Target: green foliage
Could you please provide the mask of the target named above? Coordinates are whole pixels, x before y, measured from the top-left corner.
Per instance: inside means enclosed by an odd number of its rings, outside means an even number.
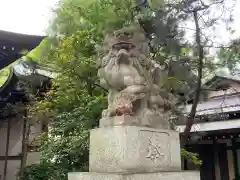
[[[49,38],[45,39],[38,47],[26,56],[36,60],[44,65],[50,64],[52,68],[59,73],[58,77],[53,80],[53,89],[46,94],[46,98],[29,107],[29,111],[28,115],[31,120],[42,121],[48,120],[49,130],[49,134],[43,134],[41,138],[43,142],[41,148],[42,156],[40,165],[26,168],[24,180],[50,179],[53,178],[61,180],[66,179],[67,172],[74,171],[86,171],[88,167],[88,148],[89,130],[96,126],[101,115],[101,111],[107,106],[106,100],[104,95],[105,91],[98,85],[97,70],[95,66],[96,54],[96,46],[102,42],[104,34],[109,31],[120,28],[132,23],[136,20],[133,15],[132,5],[130,0],[93,0],[89,1],[79,0],[70,0],[66,1],[60,1],[60,5],[56,10],[56,17],[53,21],[52,25],[49,29]],[[163,41],[168,42],[159,32],[149,30],[147,34],[155,33],[159,44]],[[146,19],[153,18],[150,12],[146,12]],[[175,22],[169,20],[165,30],[168,31],[169,27],[169,23],[174,24]],[[159,13],[156,19],[154,16],[154,22],[157,22],[157,18],[163,15]],[[43,174],[45,167],[49,173]],[[165,54],[170,51],[164,50]],[[163,23],[161,27],[165,27]]]
[[[220,67],[226,67],[231,71],[233,72],[238,70],[236,67],[238,63],[239,65],[240,59],[240,41],[239,39],[235,39],[237,40],[233,40],[230,44],[229,47],[221,48],[218,54],[219,62],[218,62]]]
[[[0,70],[0,87],[6,82],[8,78],[11,73],[11,69],[13,65],[18,63],[18,60],[16,61],[4,68]]]
[[[0,71],[0,86],[2,86],[6,81],[10,73],[10,67],[7,67],[3,69]]]
[[[201,165],[202,163],[203,162],[199,159],[199,155],[195,153],[190,152],[184,149],[181,149],[181,155],[185,158],[190,160],[196,165]]]
[[[166,64],[169,77],[165,80],[169,83],[170,90],[174,87],[185,89],[184,92],[189,92],[193,87],[180,87],[180,85],[187,77],[193,85],[195,81],[194,73],[190,72],[193,64],[197,62],[195,57],[192,64],[192,59],[183,59],[179,57],[195,51],[195,50],[182,42],[183,32],[179,32],[177,26],[179,21],[188,18],[179,8],[171,7],[164,7],[163,1],[152,0],[149,9],[139,12],[134,11],[131,0],[61,0],[59,6],[56,10],[56,16],[48,30],[49,36],[34,50],[27,55],[29,57],[39,62],[45,66],[50,65],[54,70],[58,72],[58,77],[53,80],[53,89],[46,94],[46,98],[29,107],[29,119],[39,121],[48,121],[49,129],[49,134],[43,134],[42,137],[43,142],[41,148],[42,156],[40,165],[27,167],[25,173],[24,180],[55,179],[62,180],[66,179],[67,172],[74,171],[86,171],[88,167],[88,148],[89,130],[96,126],[101,115],[101,112],[107,105],[105,97],[105,91],[98,85],[97,70],[95,66],[96,56],[96,47],[103,41],[103,37],[106,32],[123,27],[139,20],[150,40],[152,55],[159,63]],[[192,159],[195,164],[202,164],[196,154],[181,150],[182,155]],[[177,57],[175,62],[168,59],[173,56]],[[178,7],[183,7],[180,3]],[[177,81],[177,86],[173,83]]]
[[[34,59],[32,60],[38,61],[43,60],[45,57],[45,53],[43,53],[47,51],[48,53],[50,46],[51,48],[51,43],[49,39],[50,38],[46,38],[44,39],[43,39],[39,45],[34,49],[27,54],[27,58]]]
[[[36,60],[44,66],[48,64],[59,73],[57,78],[53,80],[53,89],[46,93],[46,98],[29,107],[29,111],[28,115],[31,120],[40,121],[44,121],[48,120],[49,130],[49,134],[43,134],[41,137],[43,143],[40,149],[42,153],[40,165],[27,167],[25,170],[24,180],[51,179],[67,179],[67,172],[74,171],[86,171],[88,168],[88,148],[89,130],[96,126],[101,116],[101,112],[107,105],[105,96],[105,92],[98,84],[97,71],[95,63],[96,57],[96,46],[102,42],[103,35],[107,31],[122,27],[133,21],[130,1],[112,0],[97,0],[89,1],[70,0],[66,1],[61,1],[59,7],[56,11],[56,16],[51,27],[49,29],[50,37],[46,39],[34,50],[26,56]]]
[[[25,168],[25,169],[22,180],[23,179],[30,180],[49,180],[53,180],[57,178],[55,177],[63,178],[67,172],[66,173],[66,169],[63,169],[59,166],[54,165],[56,164],[46,163],[42,163],[40,164],[32,165]]]
[[[132,11],[132,4],[130,0],[123,1],[119,0],[92,0],[87,2],[84,0],[71,0],[67,1],[60,1],[60,5],[57,11],[57,17],[53,21],[53,23],[49,31],[54,34],[61,35],[69,35],[79,30],[85,29],[91,30],[91,33],[98,35],[104,33],[105,31],[121,27],[125,24],[129,24],[133,20]],[[101,36],[95,36],[95,38],[101,38]]]

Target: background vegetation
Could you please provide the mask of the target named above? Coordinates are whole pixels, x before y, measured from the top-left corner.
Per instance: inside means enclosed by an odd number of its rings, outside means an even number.
[[[55,179],[62,180],[67,179],[67,172],[88,170],[88,143],[89,129],[96,127],[102,111],[106,106],[106,91],[98,85],[97,70],[95,65],[96,59],[96,47],[102,43],[104,35],[109,31],[123,27],[137,21],[143,26],[150,41],[151,50],[152,56],[160,65],[164,66],[169,77],[165,88],[172,90],[176,94],[180,92],[186,95],[182,99],[180,103],[186,102],[189,98],[188,93],[191,89],[198,90],[194,97],[198,100],[202,80],[209,72],[219,67],[227,66],[232,69],[239,60],[235,50],[230,47],[226,48],[220,47],[219,59],[225,63],[216,63],[213,56],[208,53],[208,49],[214,45],[206,37],[203,30],[213,27],[217,21],[227,19],[219,18],[215,18],[210,15],[208,21],[201,24],[200,20],[207,11],[211,12],[212,6],[219,5],[224,6],[224,1],[218,2],[215,1],[211,4],[196,4],[196,1],[182,1],[170,4],[163,1],[153,1],[148,2],[139,0],[133,2],[129,0],[70,0],[66,1],[62,0],[60,2],[51,25],[48,30],[48,37],[33,51],[27,55],[45,66],[47,65],[58,72],[58,77],[53,80],[53,87],[46,95],[45,99],[36,101],[28,108],[28,119],[36,121],[40,123],[47,120],[49,131],[42,134],[42,144],[40,148],[42,155],[40,164],[26,167],[21,178],[25,180],[48,180]],[[194,42],[189,42],[185,37],[186,29],[180,27],[183,22],[191,19],[195,22],[194,37]],[[192,107],[189,126],[190,127],[194,120],[196,108]],[[194,163],[200,163],[195,155],[182,150],[183,154],[193,157]],[[199,102],[196,100],[195,104]]]

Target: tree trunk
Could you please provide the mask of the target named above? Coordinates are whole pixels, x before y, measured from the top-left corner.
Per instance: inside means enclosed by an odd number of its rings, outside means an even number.
[[[199,101],[201,90],[203,65],[204,54],[203,47],[201,44],[201,40],[199,23],[198,18],[197,10],[195,11],[193,11],[194,20],[196,29],[196,40],[198,51],[198,77],[196,90],[195,95],[193,100],[193,104],[186,123],[186,127],[184,131],[181,145],[182,145],[183,148],[186,145],[191,129],[195,119],[196,113],[197,105]]]

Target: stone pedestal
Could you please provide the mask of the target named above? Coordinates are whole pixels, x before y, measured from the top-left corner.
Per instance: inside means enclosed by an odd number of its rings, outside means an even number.
[[[186,172],[182,171],[180,172],[162,172],[156,173],[136,174],[132,174],[128,175],[116,174],[96,173],[69,173],[68,176],[68,180],[200,180],[200,176],[199,172],[192,171],[188,171]]]
[[[104,127],[92,130],[90,134],[90,144],[89,173],[69,173],[69,180],[142,180],[146,179],[153,180],[199,180],[200,176],[198,172],[187,172],[181,171],[180,145],[179,138],[179,134],[174,131],[132,126],[116,126],[114,127]]]
[[[151,172],[172,171],[179,171],[181,170],[179,134],[173,131],[155,129],[142,127],[128,126],[117,126],[119,127],[103,128],[95,129],[91,131],[90,140],[90,149],[89,170],[90,172],[109,173],[121,173],[125,174],[134,173],[147,173]]]
[[[123,115],[121,116],[107,117],[100,119],[99,123],[99,127],[102,128],[106,127],[123,126],[132,126],[136,125],[135,126],[139,123],[139,119],[136,118],[136,117],[128,115]]]

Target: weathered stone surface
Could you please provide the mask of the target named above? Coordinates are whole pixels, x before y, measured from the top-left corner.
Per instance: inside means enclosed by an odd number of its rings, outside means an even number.
[[[130,126],[117,126],[119,127],[104,128],[100,128],[92,130],[90,136],[90,159],[89,170],[90,172],[107,173],[120,173],[124,174],[139,173],[155,172],[166,171],[180,171],[181,169],[179,134],[175,131],[155,129],[151,128]]]
[[[124,126],[135,126],[133,125],[137,126],[138,125],[138,121],[137,117],[132,116],[128,115],[124,115],[120,116],[108,117],[100,119],[99,126],[100,128],[105,127]]]
[[[123,176],[122,175],[112,174],[96,173],[91,173],[85,172],[87,173],[81,173],[75,172],[73,173],[69,173],[68,176],[68,180],[123,180]]]
[[[200,173],[195,171],[182,171],[180,172],[165,172],[157,173],[141,174],[137,174],[126,176],[122,179],[131,180],[200,180]]]
[[[193,171],[183,171],[179,172],[171,172],[151,173],[144,174],[124,175],[110,174],[94,173],[69,173],[68,178],[68,180],[200,180],[200,176],[199,172]]]
[[[98,75],[100,79],[100,84],[108,90],[108,108],[102,112],[102,118],[106,119],[123,115],[130,115],[134,117],[138,126],[142,126],[155,128],[170,129],[169,121],[169,117],[174,111],[176,102],[174,96],[170,93],[163,90],[162,85],[164,83],[159,80],[163,78],[160,65],[151,59],[150,56],[149,40],[145,36],[145,32],[139,24],[134,25],[121,29],[113,33],[107,34],[102,47],[99,53],[99,57],[97,62],[98,68]],[[120,120],[120,122],[116,124],[121,125],[121,119],[114,119],[114,121]]]

